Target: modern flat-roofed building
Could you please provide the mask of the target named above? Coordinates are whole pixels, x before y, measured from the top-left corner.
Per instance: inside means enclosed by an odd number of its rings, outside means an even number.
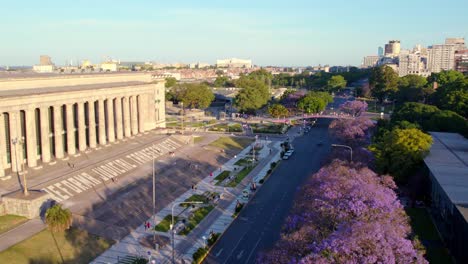
[[[248,59],[242,59],[232,58],[230,59],[225,59],[217,60],[216,65],[219,68],[252,68],[252,60]]]
[[[459,134],[451,133],[431,132],[433,143],[429,155],[423,160],[429,170],[429,176],[431,183],[431,196],[432,200],[431,211],[436,225],[451,253],[455,257],[459,263],[468,263],[468,252],[467,248],[468,244],[468,140]]]
[[[362,68],[371,68],[377,65],[377,63],[379,60],[380,56],[367,56],[363,58]]]
[[[23,76],[0,78],[0,178],[12,173],[25,170],[22,165],[31,168],[36,167],[42,163],[48,163],[56,159],[62,159],[86,150],[91,150],[103,145],[115,142],[158,127],[165,127],[165,76],[137,73],[120,74],[116,73],[107,74],[53,75],[45,77],[41,75]]]

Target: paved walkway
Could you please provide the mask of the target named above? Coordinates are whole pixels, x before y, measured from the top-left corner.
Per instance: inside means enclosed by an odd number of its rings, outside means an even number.
[[[237,200],[241,199],[242,190],[253,180],[258,181],[265,176],[271,161],[275,161],[279,159],[279,142],[269,143],[269,147],[264,147],[259,154],[261,161],[236,188],[231,188],[213,185],[215,184],[214,178],[224,170],[233,170],[235,162],[244,157],[250,148],[246,148],[234,158],[231,159],[223,165],[221,170],[217,170],[213,172],[213,176],[208,176],[198,183],[196,191],[189,190],[177,198],[173,203],[168,205],[154,216],[156,224],[158,223],[167,215],[171,214],[172,204],[183,201],[195,193],[201,194],[207,191],[222,193],[223,197],[219,202],[213,211],[208,214],[202,222],[186,236],[175,235],[175,248],[178,261],[184,259],[186,263],[190,263],[192,259],[192,254],[200,247],[204,245],[203,237],[208,237],[210,231],[217,233],[223,233],[234,219],[232,218]],[[151,256],[152,259],[156,259],[158,263],[170,263],[171,257],[172,247],[168,245],[157,251],[153,249],[142,246],[139,241],[143,238],[153,235],[153,232],[144,229],[143,222],[139,227],[93,261],[92,263],[117,263],[120,258],[130,255],[146,257]],[[183,213],[184,208],[179,206],[174,206],[174,216]],[[160,232],[155,232],[159,235],[168,237],[170,233]],[[152,217],[146,221],[153,222]],[[273,152],[269,152],[273,146]]]
[[[26,222],[21,225],[14,228],[4,233],[0,234],[0,252],[23,240],[41,231],[46,227],[42,220],[38,218],[31,220]]]

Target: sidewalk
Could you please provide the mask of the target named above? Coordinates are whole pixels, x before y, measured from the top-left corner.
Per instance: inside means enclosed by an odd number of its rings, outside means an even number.
[[[43,230],[46,226],[41,219],[37,218],[28,221],[19,226],[16,227],[0,235],[0,252],[14,245],[19,242],[24,240],[37,233]]]
[[[243,190],[253,179],[260,180],[259,175],[265,175],[271,161],[279,159],[279,142],[272,143],[270,142],[268,147],[264,147],[259,154],[261,161],[242,181],[236,188],[232,188],[214,185],[213,179],[224,170],[232,170],[236,162],[247,154],[250,147],[246,148],[234,158],[225,163],[220,170],[213,171],[213,176],[208,176],[198,183],[196,191],[189,190],[180,196],[155,215],[156,223],[158,223],[167,215],[171,214],[172,204],[183,201],[195,193],[201,194],[206,191],[222,193],[223,197],[212,211],[186,236],[175,235],[176,260],[184,259],[189,264],[192,260],[192,254],[200,247],[204,246],[203,236],[207,237],[210,232],[220,233],[224,232],[233,220],[232,216],[236,203]],[[146,248],[139,243],[140,239],[153,234],[150,230],[146,231],[143,224],[126,237],[95,259],[92,263],[117,263],[119,258],[131,255],[154,259],[159,263],[171,263],[172,249],[170,244],[158,251],[151,248]],[[181,213],[184,208],[179,206],[174,206],[174,215]],[[170,232],[155,232],[159,235],[169,237]],[[154,219],[150,218],[148,221],[152,223]],[[274,150],[270,154],[270,147]]]

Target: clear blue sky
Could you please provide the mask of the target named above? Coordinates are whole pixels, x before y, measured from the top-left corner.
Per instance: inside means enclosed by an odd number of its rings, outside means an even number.
[[[464,0],[379,0],[330,0],[326,1],[304,0],[286,0],[280,1],[268,0],[164,0],[84,0],[38,1],[34,0],[12,1],[0,0],[0,65],[31,65],[37,63],[40,54],[49,54],[57,65],[65,64],[66,59],[88,59],[97,64],[105,55],[117,59],[139,61],[151,60],[163,62],[207,62],[213,64],[216,58],[251,58],[257,65],[315,65],[319,64],[342,65],[359,65],[363,56],[377,54],[377,46],[382,46],[390,39],[401,39],[403,48],[411,48],[414,44],[430,45],[444,42],[445,37],[468,37],[468,1]]]

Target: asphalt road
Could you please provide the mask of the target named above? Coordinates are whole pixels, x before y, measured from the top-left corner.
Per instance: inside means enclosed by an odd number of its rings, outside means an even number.
[[[296,191],[306,179],[310,175],[318,170],[324,157],[330,150],[330,143],[327,130],[330,120],[319,119],[316,125],[309,133],[294,140],[295,154],[288,160],[283,160],[278,167],[254,197],[241,212],[239,216],[226,231],[211,251],[203,263],[255,263],[258,253],[271,248],[280,237],[281,228],[291,208]],[[324,141],[322,146],[316,145],[320,141]]]

